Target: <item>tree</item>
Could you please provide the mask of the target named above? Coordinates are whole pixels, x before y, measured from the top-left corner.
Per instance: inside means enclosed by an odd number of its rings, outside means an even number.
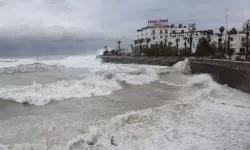
[[[207,35],[211,35],[210,36],[214,34],[214,31],[211,29],[210,28],[207,32]]]
[[[143,52],[142,48],[142,44],[144,41],[144,39],[142,37],[140,40],[139,38],[140,48],[140,57],[142,52]]]
[[[190,57],[192,54],[192,50],[193,38],[193,34],[194,34],[196,29],[195,24],[190,24],[189,29],[190,34],[189,41],[188,41],[190,45]]]
[[[120,40],[117,41],[118,47],[118,51],[120,52],[121,51],[120,44],[123,42]]]
[[[225,29],[222,25],[219,29],[219,30],[222,36],[223,32],[224,34]]]
[[[178,53],[179,56],[179,43],[180,39],[178,38],[176,38],[176,46]]]
[[[232,48],[231,47],[231,41],[233,41],[233,38],[230,36],[229,35],[227,42],[227,46],[226,44],[227,48],[227,51],[228,49],[227,54],[228,56],[229,54],[229,58],[231,61],[231,56],[235,54],[235,50]]]
[[[146,44],[147,42],[146,49],[146,54],[148,54],[149,46],[149,44],[151,40],[151,38],[146,38]]]
[[[131,48],[132,53],[133,51],[133,55],[135,55],[135,49],[132,43],[130,46]]]
[[[219,51],[222,52],[221,47],[222,37],[221,39],[222,35],[220,34],[218,34],[218,43]]]
[[[113,49],[114,50],[112,50],[109,52],[113,55],[117,55],[117,51]]]
[[[209,34],[207,34],[207,37],[206,37],[209,43],[213,40],[211,40],[211,35]]]
[[[243,26],[243,30],[246,35],[246,45],[245,43],[246,51],[246,55],[245,60],[249,59],[248,58],[249,52],[249,31],[250,27],[249,24],[249,20],[244,28]]]
[[[107,56],[109,53],[108,49],[107,51],[107,46],[104,46],[105,51],[103,52],[103,56]]]
[[[184,41],[185,51],[187,48],[187,37],[182,38],[184,39]]]
[[[164,40],[164,47],[166,48],[167,47],[167,43],[168,39],[166,37]]]
[[[188,42],[190,46],[189,49],[190,47],[190,57],[192,54],[192,48],[193,38],[191,34],[190,37],[189,36]]]
[[[216,50],[216,49],[215,45],[211,44],[210,43],[209,39],[208,39],[204,37],[202,37],[201,39],[200,37],[198,44],[197,43],[197,48],[196,53],[195,51],[196,56],[200,56],[202,57],[207,56],[211,56],[215,54]]]
[[[168,47],[172,47],[172,43],[173,44],[170,40],[168,43]]]
[[[229,35],[236,35],[237,33],[237,32],[236,28],[232,28],[229,32]]]
[[[137,52],[137,48],[138,40],[134,40],[134,43],[135,47],[134,45],[135,54],[134,54],[135,56]]]

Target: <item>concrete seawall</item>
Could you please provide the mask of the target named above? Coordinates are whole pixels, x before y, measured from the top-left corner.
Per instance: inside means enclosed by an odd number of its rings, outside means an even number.
[[[216,81],[221,84],[226,84],[231,87],[242,91],[248,93],[250,93],[250,63],[244,62],[240,62],[225,60],[204,59],[190,58],[189,59],[191,70],[193,74],[206,73],[210,74],[213,78]],[[102,62],[121,63],[126,64],[130,63],[139,64],[158,65],[167,66],[171,66],[179,61],[184,60],[184,58],[172,57],[151,57],[153,58],[147,57],[131,57],[121,56],[123,57],[117,56],[97,56],[97,57],[102,59],[104,61]]]
[[[203,73],[207,73],[211,75],[215,81],[216,81],[221,84],[226,84],[231,87],[243,91],[247,93],[250,93],[250,63],[244,62],[240,62],[225,60],[202,59],[200,59],[190,58],[189,60],[192,73],[194,74]]]
[[[171,66],[178,62],[178,61],[183,60],[184,60],[184,58],[172,57],[139,57],[119,56],[97,56],[97,58],[101,58],[103,62],[115,63],[128,64],[134,63],[135,64],[143,64],[154,65],[167,66]]]

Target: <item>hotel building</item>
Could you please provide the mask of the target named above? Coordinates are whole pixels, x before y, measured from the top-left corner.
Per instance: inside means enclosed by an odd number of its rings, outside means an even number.
[[[184,49],[185,47],[184,43],[186,38],[187,40],[189,36],[190,38],[190,23],[189,25],[181,24],[171,24],[166,20],[149,20],[147,26],[137,30],[137,40],[144,39],[142,43],[137,43],[136,46],[139,47],[139,45],[145,46],[148,44],[149,48],[152,44],[158,44],[162,41],[164,42],[167,38],[167,42],[171,42],[172,46],[176,46],[176,41],[177,37],[179,40],[178,45],[179,43],[179,49]],[[218,37],[217,33],[219,33],[219,31],[215,31],[211,30],[198,30],[196,29],[193,33],[193,41],[192,45],[193,49],[192,50],[194,53],[199,39],[203,37],[207,37],[207,33],[211,33],[210,38],[211,36],[211,42],[215,42],[218,43]],[[246,35],[238,32],[236,35],[230,35],[231,39],[231,48],[235,49],[236,53],[241,52],[245,52],[245,48],[242,45],[242,43],[245,39]],[[224,41],[226,36],[224,35],[221,37],[223,42]],[[148,37],[151,41],[147,44],[146,40]],[[189,44],[186,40],[187,44],[187,48],[189,48]],[[196,28],[195,24],[192,25]]]

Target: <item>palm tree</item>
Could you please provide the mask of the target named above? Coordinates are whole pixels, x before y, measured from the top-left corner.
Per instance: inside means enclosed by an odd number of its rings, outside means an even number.
[[[171,47],[172,47],[173,42],[172,44],[172,42],[168,42],[168,46]]]
[[[190,57],[192,55],[192,51],[193,37],[194,32],[195,34],[196,29],[195,24],[191,24],[191,26],[189,28],[190,35],[189,39],[188,43],[189,41],[190,47]]]
[[[185,42],[184,41],[185,51],[187,47],[187,43],[186,40],[187,42],[187,37],[185,37],[183,38]]]
[[[207,34],[207,39],[209,43],[211,42],[211,38],[210,34]]]
[[[225,29],[222,25],[219,29],[219,30],[221,34],[222,35],[225,30]]]
[[[140,40],[139,38],[140,48],[140,56],[142,52],[142,44],[144,41],[144,39],[142,37]]]
[[[164,47],[166,48],[167,47],[167,43],[168,39],[166,37],[164,40]]]
[[[246,55],[245,60],[249,59],[248,58],[249,52],[249,28],[250,30],[249,21],[244,28],[243,26],[243,30],[245,31],[246,37],[246,45],[245,43],[246,51]]]
[[[229,32],[229,34],[234,35],[238,34],[237,33],[237,32],[236,28],[232,28]]]
[[[234,49],[231,48],[231,41],[233,41],[233,39],[230,35],[228,38],[227,45],[226,44],[228,51],[229,58],[231,61],[231,57],[234,53]]]
[[[218,44],[219,50],[221,53],[221,44],[222,40],[221,36],[223,35],[219,34],[218,35],[219,39],[218,37]]]
[[[134,47],[135,53],[136,55],[137,48],[138,40],[134,40],[134,44],[135,46]]]
[[[149,46],[148,46],[151,40],[151,38],[146,38],[146,43],[147,43],[146,47],[147,49],[146,53],[148,56],[148,52]]]
[[[130,45],[130,46],[134,56],[135,53],[135,50],[133,44]]]
[[[219,47],[220,52],[221,50],[221,46],[222,38],[221,38],[225,30],[226,29],[222,26],[219,28],[220,34],[218,34],[219,38],[218,41]]]
[[[118,51],[120,52],[121,51],[120,44],[123,42],[120,40],[117,41],[118,47]]]
[[[108,49],[107,51],[107,46],[104,46],[105,51],[103,52],[103,56],[107,56],[109,53]]]
[[[179,43],[180,39],[178,38],[176,38],[176,46],[178,53],[179,56]]]

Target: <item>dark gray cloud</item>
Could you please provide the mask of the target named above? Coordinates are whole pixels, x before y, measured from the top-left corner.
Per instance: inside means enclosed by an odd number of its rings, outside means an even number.
[[[132,43],[132,39],[136,37],[136,30],[141,27],[146,25],[148,19],[169,19],[170,22],[177,23],[188,23],[193,22],[197,23],[197,27],[203,29],[209,28],[214,29],[225,24],[225,9],[228,8],[228,28],[234,27],[241,28],[243,22],[250,18],[250,12],[249,8],[250,4],[250,0],[242,0],[238,1],[232,0],[167,0],[89,0],[24,0],[20,1],[16,0],[10,0],[6,1],[0,1],[0,55],[40,55],[49,53],[53,54],[68,53],[76,53],[84,51],[88,51],[96,49],[105,45],[112,47],[116,46],[115,40],[122,39],[124,47],[129,47],[129,43]]]

